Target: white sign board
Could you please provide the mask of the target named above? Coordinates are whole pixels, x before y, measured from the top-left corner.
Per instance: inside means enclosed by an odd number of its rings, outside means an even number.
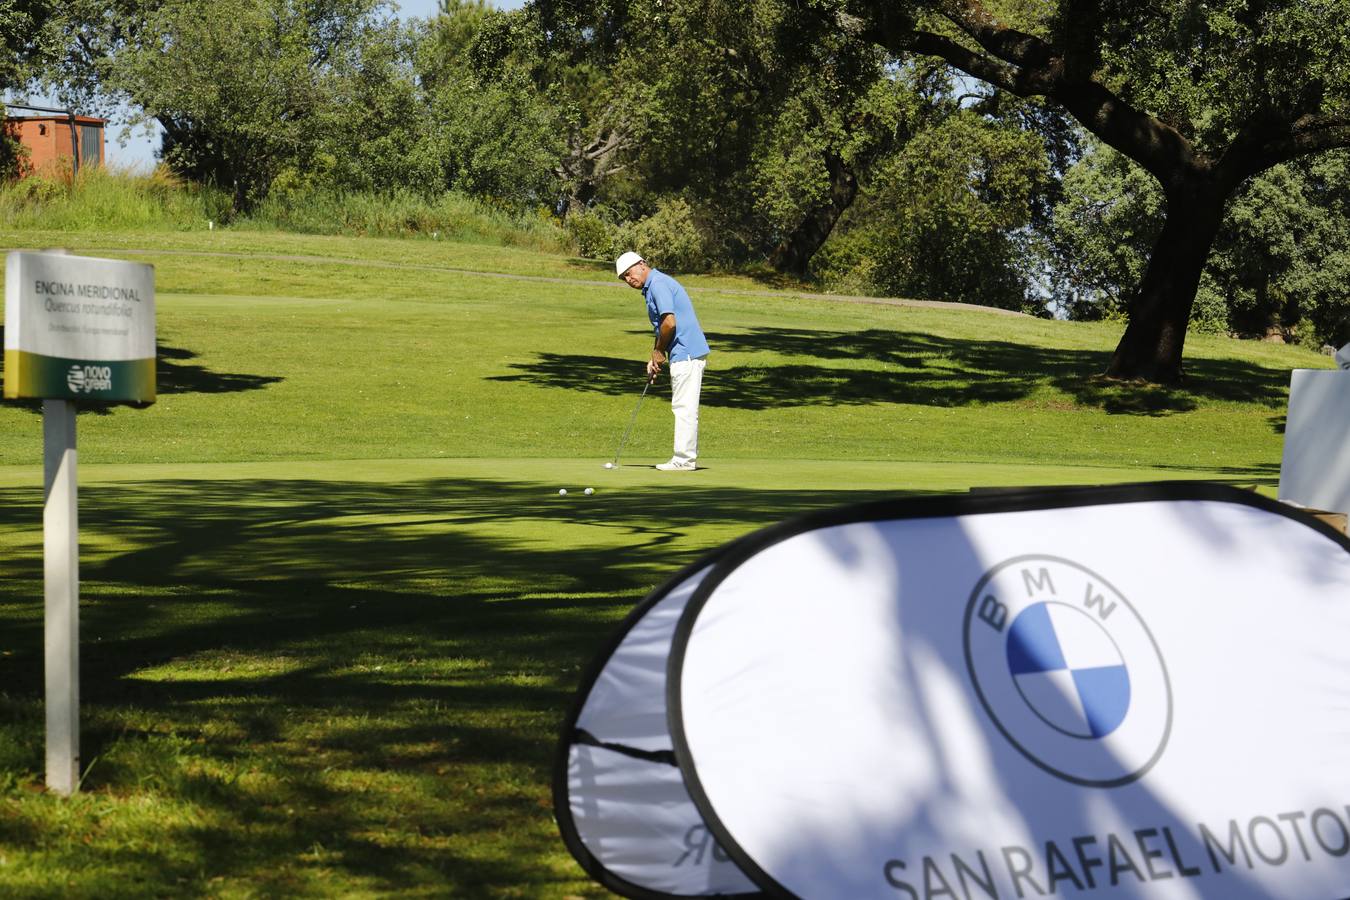
[[[4,351],[5,355],[4,398],[31,398],[149,403],[155,400],[155,304],[153,267],[145,264],[51,253],[10,252],[6,264]]]
[[[1297,369],[1292,372],[1278,497],[1309,507],[1335,512],[1350,512],[1350,371]]]

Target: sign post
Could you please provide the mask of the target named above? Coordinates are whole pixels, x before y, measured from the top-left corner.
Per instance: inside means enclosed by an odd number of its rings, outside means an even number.
[[[43,401],[44,458],[44,650],[46,713],[46,782],[50,790],[63,795],[73,794],[78,784],[80,767],[78,712],[79,679],[78,628],[79,608],[77,463],[76,454],[76,406],[71,400],[47,399]]]
[[[155,311],[153,267],[142,264],[53,253],[10,252],[6,262],[4,362],[4,399],[43,399],[44,469],[44,652],[46,728],[46,784],[53,792],[67,796],[77,791],[80,780],[78,610],[79,590],[76,414],[79,402],[127,402],[147,404],[155,400]]]

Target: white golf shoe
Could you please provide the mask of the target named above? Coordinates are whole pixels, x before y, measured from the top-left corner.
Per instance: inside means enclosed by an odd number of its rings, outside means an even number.
[[[686,462],[673,459],[668,462],[656,465],[655,468],[661,471],[694,471],[697,465],[691,461]]]

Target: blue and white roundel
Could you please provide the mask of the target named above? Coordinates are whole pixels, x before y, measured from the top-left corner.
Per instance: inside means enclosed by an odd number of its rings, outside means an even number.
[[[1037,603],[1021,612],[1008,630],[1007,651],[1009,668],[1017,688],[1029,705],[1048,725],[1068,735],[1088,739],[1104,737],[1114,731],[1125,719],[1130,702],[1130,685],[1127,665],[1107,632],[1092,617],[1063,602]]]
[[[1107,581],[1079,564],[1047,555],[1011,559],[990,570],[972,592],[965,618],[965,653],[973,687],[995,727],[1016,749],[1043,770],[1073,783],[1102,786],[1120,785],[1140,778],[1162,753],[1171,725],[1171,694],[1165,665],[1149,630],[1132,605]]]

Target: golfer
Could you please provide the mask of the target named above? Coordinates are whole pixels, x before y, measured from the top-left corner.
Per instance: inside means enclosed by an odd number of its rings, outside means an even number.
[[[638,253],[630,251],[622,254],[616,261],[616,273],[631,287],[641,290],[646,301],[647,313],[655,334],[655,342],[646,369],[649,380],[655,380],[665,362],[669,361],[672,390],[671,406],[674,417],[674,451],[671,460],[654,466],[661,471],[692,471],[696,469],[699,408],[702,377],[710,349],[686,291],[675,279],[649,266]]]

